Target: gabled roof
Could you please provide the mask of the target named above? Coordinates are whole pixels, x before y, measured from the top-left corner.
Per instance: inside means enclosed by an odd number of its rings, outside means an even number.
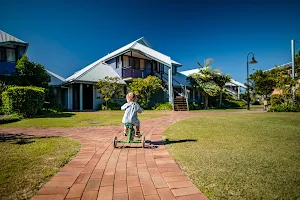
[[[290,62],[283,64],[269,69],[265,70],[264,71],[264,72],[274,70],[272,69],[283,68],[287,68],[292,66],[292,62]]]
[[[66,80],[62,77],[46,69],[46,71],[51,78],[51,80],[49,84],[50,85],[60,85],[66,82]]]
[[[117,77],[121,78],[111,67],[111,66],[105,63],[97,63],[88,69],[88,70],[76,77],[76,79],[69,79],[68,77],[67,81],[75,81],[73,80],[80,81],[97,82],[101,79],[105,78],[106,76],[111,77]],[[119,83],[122,84],[126,84],[126,82],[121,79]]]
[[[25,42],[9,34],[4,32],[5,31],[0,30],[0,44],[2,43],[13,42],[20,43],[25,45],[28,46],[28,43]]]
[[[188,76],[194,73],[198,73],[199,72],[199,68],[194,69],[190,70],[189,70],[178,72],[186,76]],[[233,79],[231,79],[230,83],[226,84],[228,85],[232,85],[231,84],[245,88],[247,87],[243,84]]]
[[[71,76],[67,78],[67,81],[77,80],[77,78],[81,76],[83,74],[88,71],[96,65],[99,64],[116,57],[120,55],[133,50],[137,51],[146,56],[167,65],[171,65],[173,63],[177,65],[182,65],[176,61],[172,61],[170,57],[163,54],[153,49],[146,39],[142,37],[124,46],[117,50],[112,52],[89,65],[75,73]]]

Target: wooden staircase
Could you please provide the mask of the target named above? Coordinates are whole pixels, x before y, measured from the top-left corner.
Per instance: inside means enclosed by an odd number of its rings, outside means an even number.
[[[177,111],[188,111],[188,107],[185,97],[181,96],[176,96],[176,98],[174,98],[174,110]]]

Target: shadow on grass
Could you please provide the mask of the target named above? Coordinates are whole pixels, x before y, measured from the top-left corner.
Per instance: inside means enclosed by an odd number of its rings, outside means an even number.
[[[0,143],[3,142],[11,142],[11,144],[15,144],[22,145],[32,143],[36,141],[34,139],[48,138],[57,137],[59,136],[40,136],[38,137],[33,135],[20,133],[19,134],[1,133],[0,134]]]
[[[34,117],[37,118],[64,118],[71,117],[77,114],[71,113],[50,113],[52,114],[47,114]]]
[[[151,144],[154,145],[164,145],[177,143],[192,142],[196,142],[197,140],[192,139],[176,140],[171,140],[165,139],[167,140],[157,141],[153,141],[155,142],[150,141],[146,141],[146,142]]]
[[[1,119],[0,120],[0,126],[2,124],[6,124],[13,123],[21,120],[17,118],[3,118]]]

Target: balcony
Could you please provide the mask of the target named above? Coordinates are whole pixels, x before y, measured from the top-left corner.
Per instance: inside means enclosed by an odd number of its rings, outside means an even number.
[[[151,70],[152,69],[146,69],[140,70],[142,69],[136,69],[133,67],[128,67],[126,68],[122,68],[122,78],[125,79],[140,78],[144,78],[148,76],[153,74]]]
[[[12,62],[0,61],[0,75],[8,75],[14,72],[15,72],[16,68],[15,70],[16,63]]]

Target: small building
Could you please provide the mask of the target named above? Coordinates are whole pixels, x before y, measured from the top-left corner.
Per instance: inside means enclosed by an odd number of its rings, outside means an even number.
[[[0,31],[0,75],[11,75],[11,73],[15,72],[15,69],[17,61],[25,54],[29,45],[29,44],[5,32],[1,30]]]
[[[238,99],[240,99],[240,96],[242,89],[246,89],[246,86],[243,84],[233,79],[231,79],[230,82],[226,83],[225,87],[228,92],[233,96],[234,96]],[[186,76],[188,76],[192,74],[197,73],[199,72],[199,68],[195,68],[197,69],[193,69],[185,71],[179,72],[182,74]],[[201,98],[201,94],[199,94],[199,92],[194,90],[193,93],[195,93],[189,96],[193,99],[193,102],[199,98]]]

